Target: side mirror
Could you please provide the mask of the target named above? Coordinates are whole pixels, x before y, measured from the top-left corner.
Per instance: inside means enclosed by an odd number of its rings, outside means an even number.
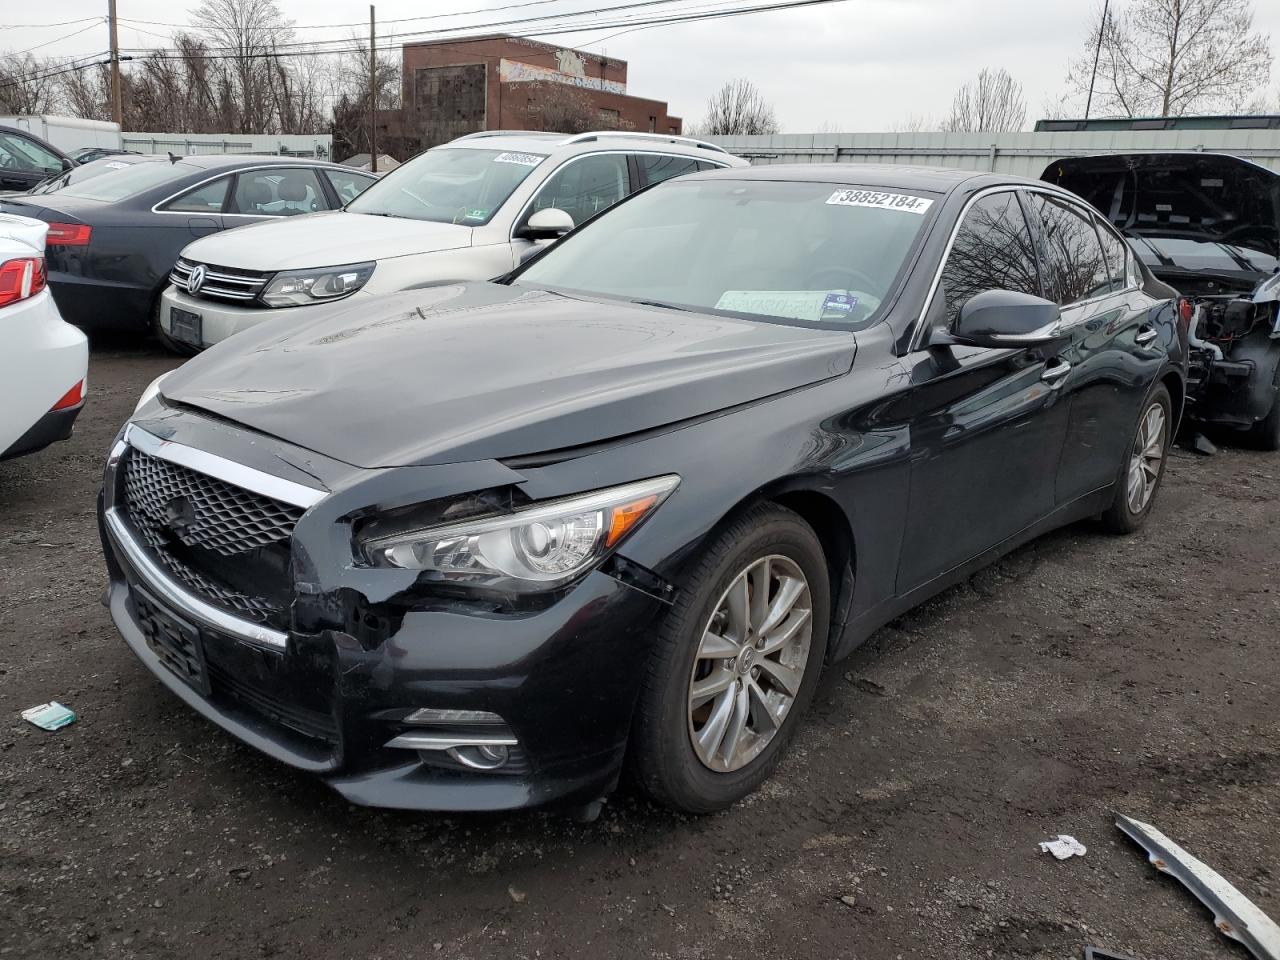
[[[518,234],[520,238],[531,240],[556,240],[573,230],[575,225],[571,216],[563,210],[556,208],[546,208],[533,213]]]
[[[71,169],[75,166],[75,162],[69,158],[65,157],[60,160],[60,171],[66,171]]]
[[[1039,297],[1014,291],[988,290],[975,295],[962,305],[950,331],[930,337],[930,346],[950,343],[990,348],[1013,348],[1042,346],[1058,339],[1061,317],[1058,305]]]

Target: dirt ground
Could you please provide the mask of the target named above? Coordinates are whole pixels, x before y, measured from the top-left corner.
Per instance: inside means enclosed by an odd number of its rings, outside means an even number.
[[[124,347],[94,351],[89,405],[72,441],[0,467],[0,952],[13,957],[307,958],[660,957],[683,958],[1070,958],[1091,942],[1146,960],[1247,956],[1215,933],[1207,912],[1112,827],[1113,810],[1150,821],[1217,868],[1273,916],[1280,915],[1280,680],[1276,618],[1280,589],[1279,456],[1232,449],[1206,460],[1176,451],[1151,524],[1138,536],[1117,540],[1083,524],[1044,538],[890,626],[827,676],[789,759],[763,791],[725,813],[697,820],[667,814],[624,791],[588,826],[551,813],[449,818],[351,808],[316,781],[260,756],[181,707],[129,654],[99,602],[104,576],[92,506],[107,445],[145,384],[175,362],[157,352]],[[79,723],[51,734],[22,722],[19,710],[54,698],[78,711]],[[1037,851],[1037,842],[1068,832],[1088,846],[1087,856],[1060,863]]]

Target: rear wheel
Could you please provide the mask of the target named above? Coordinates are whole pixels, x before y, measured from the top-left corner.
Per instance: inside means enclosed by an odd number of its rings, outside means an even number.
[[[170,352],[180,356],[189,357],[194,356],[198,351],[189,345],[176,340],[168,335],[163,322],[163,300],[161,296],[157,296],[153,305],[151,321],[151,332],[164,348]]]
[[[1112,504],[1101,517],[1105,526],[1114,533],[1129,533],[1140,529],[1146,522],[1163,476],[1169,447],[1172,404],[1168,390],[1163,384],[1158,384],[1149,395],[1143,406],[1128,454],[1121,467]]]
[[[794,513],[774,504],[753,508],[724,531],[702,557],[662,627],[644,684],[631,745],[630,766],[641,787],[660,803],[693,814],[723,809],[755,789],[772,773],[814,691],[825,656],[830,607],[828,571],[822,549],[812,530]]]

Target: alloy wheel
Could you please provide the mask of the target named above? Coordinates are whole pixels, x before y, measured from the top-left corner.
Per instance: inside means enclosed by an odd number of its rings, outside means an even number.
[[[1147,410],[1140,423],[1132,450],[1127,480],[1127,502],[1132,514],[1139,514],[1148,506],[1156,488],[1166,447],[1167,417],[1163,405],[1154,402]]]
[[[688,731],[694,751],[704,766],[721,774],[739,770],[760,755],[780,730],[797,697],[807,668],[812,636],[812,601],[808,581],[798,565],[785,556],[771,555],[753,561],[735,577],[720,598],[703,630],[695,657],[688,692]]]

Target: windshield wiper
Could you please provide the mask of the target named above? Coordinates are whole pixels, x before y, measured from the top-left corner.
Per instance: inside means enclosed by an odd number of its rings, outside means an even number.
[[[683,312],[694,312],[689,308],[661,301],[642,299],[632,299],[628,302],[639,305],[643,305]]]

